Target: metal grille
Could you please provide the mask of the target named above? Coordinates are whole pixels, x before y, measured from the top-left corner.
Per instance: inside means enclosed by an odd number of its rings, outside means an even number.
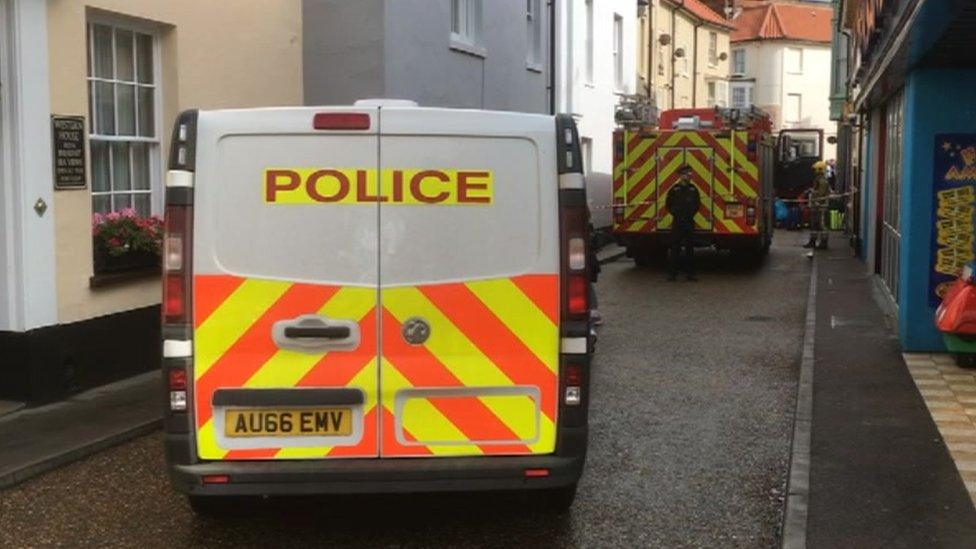
[[[904,97],[903,92],[899,92],[888,102],[886,110],[886,143],[884,163],[884,193],[883,200],[880,273],[884,283],[895,303],[899,304],[900,232],[900,204],[902,171],[903,117]]]

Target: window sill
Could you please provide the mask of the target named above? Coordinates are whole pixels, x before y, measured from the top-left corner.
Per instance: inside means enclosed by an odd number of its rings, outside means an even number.
[[[533,72],[542,74],[543,70],[543,66],[539,63],[535,63],[527,62],[526,67],[527,70]]]
[[[487,53],[484,47],[472,44],[452,37],[450,43],[450,49],[462,53],[482,58],[485,58]]]
[[[95,289],[121,285],[132,282],[145,280],[153,278],[159,278],[161,275],[161,267],[147,267],[124,271],[99,274],[95,274],[89,278],[89,287]]]

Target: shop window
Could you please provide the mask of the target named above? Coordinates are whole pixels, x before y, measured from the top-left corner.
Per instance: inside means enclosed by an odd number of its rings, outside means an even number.
[[[153,210],[153,193],[159,187],[158,84],[154,36],[124,27],[91,22],[88,26],[88,52],[89,134],[92,212],[105,213],[132,208],[141,216],[149,216]]]

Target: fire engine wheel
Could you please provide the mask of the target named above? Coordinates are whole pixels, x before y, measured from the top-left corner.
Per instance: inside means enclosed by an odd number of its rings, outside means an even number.
[[[956,353],[954,356],[956,364],[961,367],[972,368],[976,368],[976,354],[970,353]]]
[[[569,510],[574,501],[578,485],[574,483],[570,485],[558,488],[547,489],[538,494],[541,498],[541,505],[545,511],[552,513],[560,514]]]

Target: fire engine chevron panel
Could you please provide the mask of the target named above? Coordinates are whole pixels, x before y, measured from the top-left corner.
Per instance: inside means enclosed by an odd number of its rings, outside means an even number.
[[[201,513],[223,495],[515,489],[538,489],[553,505],[569,505],[585,461],[590,358],[586,204],[577,131],[570,117],[421,108],[380,102],[351,107],[187,112],[176,121],[168,176],[163,320],[167,458],[173,483]]]
[[[701,206],[694,218],[697,241],[718,247],[761,254],[768,250],[772,236],[773,178],[773,147],[768,116],[758,110],[740,111],[732,109],[678,109],[662,113],[659,124],[629,124],[617,129],[613,136],[613,231],[623,239],[630,256],[642,264],[665,251],[673,219],[666,207],[667,193],[679,179],[679,167],[691,167],[691,181],[700,191]]]

